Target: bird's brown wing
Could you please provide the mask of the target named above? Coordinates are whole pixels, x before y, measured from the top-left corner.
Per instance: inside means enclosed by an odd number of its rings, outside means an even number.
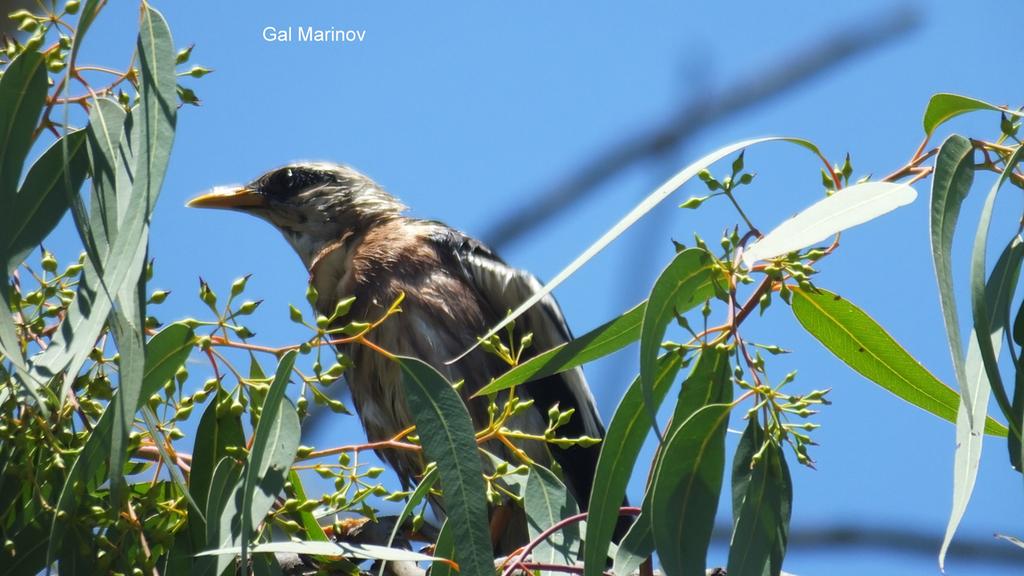
[[[440,252],[453,259],[450,263],[459,267],[468,281],[490,309],[490,325],[494,325],[531,296],[541,289],[541,284],[532,274],[509,266],[483,244],[448,227],[443,227],[433,238],[441,247]],[[581,369],[576,369],[536,380],[525,385],[526,390],[545,420],[549,408],[556,404],[563,410],[571,408],[576,411],[570,421],[558,433],[566,437],[588,436],[602,439],[604,429],[592,395]],[[529,357],[573,339],[557,302],[549,294],[516,321],[517,338],[529,332],[533,334],[533,345],[523,356]],[[600,445],[587,447],[551,448],[552,455],[561,467],[581,508],[585,509],[589,499]]]

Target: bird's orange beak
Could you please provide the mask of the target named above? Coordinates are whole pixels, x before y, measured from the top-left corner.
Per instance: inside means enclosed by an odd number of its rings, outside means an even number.
[[[261,207],[266,205],[265,197],[254,190],[246,187],[228,186],[215,188],[209,192],[192,199],[186,203],[186,207],[233,209]]]

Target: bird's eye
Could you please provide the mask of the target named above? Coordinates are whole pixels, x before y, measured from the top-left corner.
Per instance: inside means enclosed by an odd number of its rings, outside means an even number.
[[[293,168],[285,168],[271,173],[261,187],[262,191],[269,196],[276,197],[285,197],[289,196],[295,192],[296,179]]]
[[[286,199],[296,195],[314,186],[324,184],[330,180],[330,175],[321,170],[313,170],[302,167],[285,167],[267,174],[260,180],[259,188],[263,194],[280,199]]]

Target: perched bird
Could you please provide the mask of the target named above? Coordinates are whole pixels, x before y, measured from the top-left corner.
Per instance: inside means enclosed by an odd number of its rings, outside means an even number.
[[[400,313],[383,322],[370,336],[373,342],[392,353],[420,358],[442,372],[450,381],[465,380],[461,390],[477,429],[487,426],[486,399],[468,399],[474,392],[509,368],[501,359],[478,348],[454,364],[446,365],[541,287],[534,275],[509,266],[483,244],[442,223],[403,216],[405,206],[366,176],[348,167],[325,163],[297,163],[270,171],[245,186],[218,188],[189,202],[187,206],[236,210],[262,218],[277,228],[300,256],[318,293],[316,309],[329,316],[340,299],[353,295],[357,299],[344,320],[371,321],[380,318],[399,295],[405,293]],[[351,344],[342,350],[354,363],[345,375],[356,409],[370,442],[387,440],[414,424],[403,397],[400,367],[372,349]],[[539,435],[546,429],[548,409],[557,404],[562,410],[575,409],[570,421],[558,431],[561,436],[602,438],[605,432],[581,369],[576,369],[528,383],[517,391],[521,398],[535,400],[534,408],[515,417],[508,427]],[[519,441],[517,446],[542,465],[557,461],[569,489],[583,510],[589,499],[600,446],[559,448],[537,441]],[[558,304],[549,295],[515,322],[515,339],[532,332],[533,342],[523,359],[572,339]],[[501,515],[491,511],[496,550],[507,553],[527,541],[525,515],[505,509]],[[380,453],[406,485],[422,473],[424,464],[419,453],[386,449]],[[501,444],[486,447],[514,464],[515,460]],[[503,516],[505,525],[495,528],[497,516]]]

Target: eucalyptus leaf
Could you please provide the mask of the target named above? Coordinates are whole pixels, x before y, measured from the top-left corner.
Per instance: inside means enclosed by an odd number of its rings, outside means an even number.
[[[753,457],[761,448],[766,439],[763,431],[757,421],[751,418],[739,444],[733,466],[733,531],[730,543],[728,566],[728,574],[742,576],[779,576],[788,541],[788,530],[792,501],[792,484],[782,451],[773,441],[765,449],[759,462],[753,463]]]
[[[960,395],[940,381],[906,351],[873,319],[845,298],[823,289],[812,291],[793,289],[792,310],[801,325],[813,336],[842,361],[863,376],[902,399],[950,422],[955,422]],[[985,424],[985,434],[1005,436],[1008,430],[990,417]]]
[[[625,313],[570,341],[545,351],[514,367],[476,392],[473,397],[486,396],[524,383],[569,370],[622,349],[639,338],[643,315],[646,302],[642,302]]]
[[[535,463],[530,466],[525,489],[524,502],[529,536],[531,541],[537,540],[540,534],[563,519],[580,513],[575,499],[556,475],[551,471]],[[574,565],[578,559],[580,544],[580,528],[578,524],[573,523],[550,535],[533,549],[533,556],[536,561],[548,564]]]
[[[480,457],[478,453],[474,429],[465,405],[450,383],[434,368],[418,359],[401,357],[394,357],[401,367],[403,388],[422,446],[426,460],[436,462],[445,499],[445,510],[455,546],[455,556],[461,576],[493,576],[494,567]]]
[[[253,435],[252,443],[246,464],[242,492],[241,527],[241,565],[246,566],[247,547],[252,535],[263,520],[283,486],[289,469],[294,461],[301,434],[301,427],[295,408],[285,395],[286,389],[297,354],[296,350],[289,350],[279,361],[274,378],[269,387]]]
[[[959,95],[947,93],[939,93],[932,96],[926,108],[923,120],[923,127],[926,135],[930,136],[938,126],[955,117],[965,113],[980,110],[990,110],[1021,117],[1021,112],[998,106],[976,99]]]
[[[0,78],[0,205],[10,206],[16,192],[25,161],[33,142],[33,134],[45,104],[48,86],[45,58],[37,51],[26,50],[9,62]],[[10,225],[14,213],[7,212],[6,216],[0,217],[0,225]]]
[[[118,389],[97,422],[81,450],[71,463],[55,508],[67,514],[74,512],[78,506],[78,495],[76,484],[88,482],[107,467],[107,459],[110,455],[113,432],[122,399]],[[151,338],[145,364],[146,368],[136,410],[142,405],[142,399],[147,398],[158,390],[177,370],[185,362],[194,344],[194,334],[186,324],[174,323],[165,328]],[[52,561],[62,542],[62,538],[68,527],[66,522],[59,522],[55,513],[48,539],[47,560]]]
[[[623,314],[572,340],[543,352],[513,368],[478,391],[473,397],[484,396],[554,374],[566,371],[618,351],[640,338],[643,321],[648,301],[644,301]],[[680,292],[674,304],[676,312],[683,313],[715,295],[715,284],[725,282],[725,273],[712,273],[702,277],[700,282],[691,284],[692,293]]]
[[[962,202],[968,194],[974,178],[973,159],[973,147],[968,139],[953,134],[940,147],[936,158],[931,190],[930,209],[930,225],[931,247],[936,278],[938,283],[941,307],[945,323],[948,345],[952,358],[957,382],[962,391],[968,388],[964,363],[963,348],[954,288],[951,257],[953,240]],[[971,402],[973,394],[968,394],[962,399],[966,406],[966,416],[971,419],[973,411]]]
[[[613,560],[613,575],[618,576],[630,576],[636,573],[643,562],[649,558],[654,551],[654,545],[653,534],[648,514],[641,513],[635,519],[632,525],[623,538],[618,547]]]
[[[627,389],[613,415],[604,438],[594,477],[594,483],[588,507],[588,518],[584,551],[584,568],[586,576],[599,576],[605,568],[606,553],[619,518],[619,511],[626,493],[626,489],[643,443],[651,428],[651,423],[638,376]],[[659,406],[675,379],[681,364],[681,356],[676,353],[667,353],[658,358],[656,374],[652,387],[653,406]]]
[[[455,576],[461,573],[454,569],[452,565],[455,557],[454,534],[450,520],[445,520],[440,530],[434,546],[434,556],[448,561],[434,561],[430,568],[430,576]]]
[[[650,486],[650,520],[656,549],[666,573],[681,576],[705,576],[706,558],[721,488],[725,459],[725,434],[731,408],[731,404],[713,404],[700,409],[684,422],[674,423],[667,433]]]
[[[656,361],[667,327],[677,315],[694,307],[713,294],[699,288],[708,286],[713,274],[714,259],[703,249],[691,248],[679,252],[655,281],[645,308],[640,339],[640,372],[641,388],[652,426],[660,438],[660,432],[655,418],[656,410],[653,393],[653,385],[656,375]]]
[[[995,399],[1009,423],[1010,435],[1020,441],[1022,432],[1020,418],[1015,415],[1000,375],[997,356],[990,337],[991,331],[989,305],[985,292],[986,254],[990,224],[995,201],[1000,188],[1013,172],[1014,168],[1024,155],[1024,147],[1018,147],[1006,161],[1003,170],[987,196],[980,215],[972,250],[970,283],[973,323],[975,338],[990,388]]]
[[[127,118],[127,114],[120,104],[108,98],[98,98],[90,111],[88,133],[89,157],[92,168],[93,180],[90,215],[90,231],[97,245],[98,253],[106,253],[111,241],[116,235],[118,227],[117,173],[124,161],[117,156]]]
[[[418,505],[427,497],[430,491],[436,482],[438,477],[437,466],[430,466],[418,483],[416,488],[411,495],[395,521],[394,526],[389,536],[386,546],[390,547],[393,545],[398,533],[413,510]],[[382,562],[378,570],[378,575],[382,575],[386,564]]]
[[[940,570],[944,568],[945,556],[965,512],[975,485],[982,452],[984,432],[982,425],[986,418],[990,394],[990,388],[987,383],[979,345],[974,331],[971,333],[965,367],[968,386],[962,389],[956,424],[957,447],[955,451],[952,508],[939,555]],[[1004,250],[996,264],[985,288],[985,300],[993,305],[988,309],[989,317],[985,322],[989,327],[992,348],[995,355],[999,355],[1004,331],[1010,329],[1006,324],[1009,314],[1009,307],[1017,286],[1024,252],[1024,241],[1017,235]],[[965,396],[972,398],[969,403]]]
[[[917,195],[916,191],[908,185],[883,182],[866,182],[846,187],[819,201],[784,222],[746,249],[742,256],[744,263],[750,267],[755,261],[769,259],[811,246],[843,231],[877,218],[914,201]]]
[[[61,390],[61,397],[65,397],[73,379],[88,356],[124,283],[135,285],[143,271],[148,235],[148,222],[159,193],[173,141],[176,112],[176,93],[175,54],[169,28],[163,16],[149,5],[144,3],[137,45],[140,65],[140,104],[138,108],[139,139],[134,160],[132,193],[116,238],[102,262],[88,260],[78,292],[59,331],[55,335],[48,348],[38,356],[33,368],[38,378],[48,379],[65,370],[69,373]],[[89,244],[90,237],[82,240]]]
[[[256,553],[291,553],[305,555],[330,556],[346,556],[355,558],[377,560],[423,562],[436,561],[436,557],[402,549],[389,548],[381,546],[365,544],[354,544],[341,541],[334,542],[312,541],[288,541],[263,543],[252,547],[251,552]],[[199,556],[227,555],[238,555],[242,550],[238,547],[227,547],[200,552]]]
[[[813,143],[803,139],[787,137],[765,137],[738,142],[721,148],[705,156],[679,172],[660,186],[636,206],[551,280],[499,323],[493,327],[470,348],[452,362],[467,354],[483,341],[488,339],[542,299],[617,238],[662,201],[708,166],[734,153],[755,145],[767,142],[780,141],[792,143],[809,150],[821,158],[821,153]]]
[[[231,457],[224,457],[214,467],[206,502],[206,539],[207,545],[201,548],[241,547],[241,535],[243,500],[242,490],[244,467]],[[234,556],[218,555],[212,565],[200,562],[195,566],[200,576],[216,576],[221,575],[234,564]]]
[[[86,134],[83,130],[70,132],[51,145],[30,168],[23,184],[11,200],[9,213],[18,215],[0,235],[5,244],[0,253],[7,255],[7,274],[12,273],[24,259],[56,226],[67,210],[67,197],[77,193],[88,172],[88,161],[84,146]],[[70,157],[63,157],[66,149]],[[66,185],[67,181],[72,184],[69,190]],[[65,167],[70,172],[65,176]]]

